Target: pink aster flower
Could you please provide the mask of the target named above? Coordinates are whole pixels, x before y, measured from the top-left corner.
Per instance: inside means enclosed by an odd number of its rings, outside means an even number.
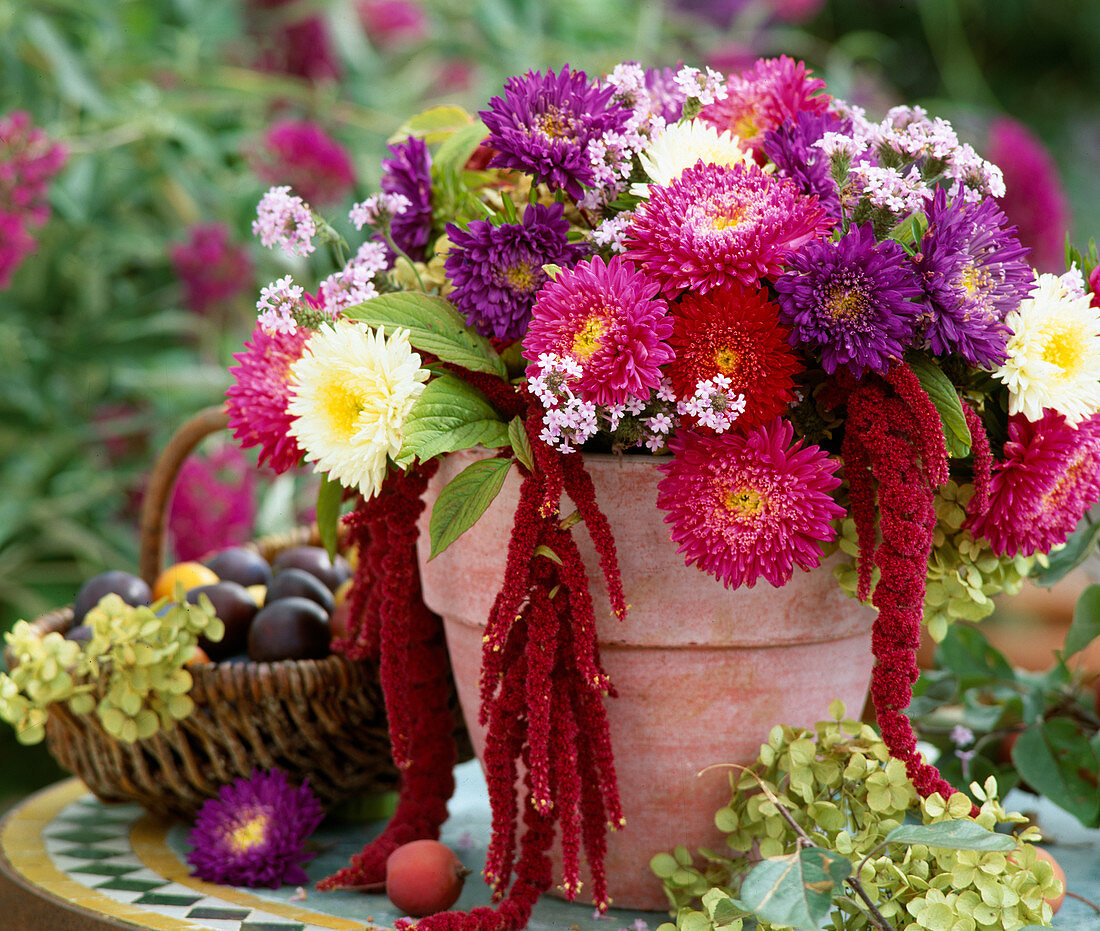
[[[818,566],[821,556],[819,543],[835,539],[836,531],[830,522],[845,513],[829,494],[841,483],[835,472],[840,463],[816,445],[804,446],[802,439],[792,444],[793,428],[789,422],[778,418],[745,434],[706,435],[683,429],[668,442],[674,458],[658,467],[665,475],[658,485],[657,507],[667,512],[665,520],[688,565],[695,564],[730,587],[753,586],[761,575],[776,588],[790,580],[795,564],[805,570]]]
[[[226,443],[206,456],[190,456],[181,467],[170,505],[168,525],[176,560],[197,560],[215,550],[243,543],[250,537],[256,511],[256,473],[240,449]]]
[[[195,313],[202,314],[219,305],[228,302],[252,285],[252,266],[246,250],[230,241],[229,230],[223,223],[194,225],[189,231],[187,241],[170,245],[169,252],[173,267],[184,288],[185,304]]]
[[[301,355],[310,331],[299,329],[294,333],[278,332],[268,335],[258,323],[249,342],[245,343],[245,352],[233,355],[238,364],[229,369],[235,381],[226,391],[229,426],[242,448],[259,447],[259,465],[268,464],[274,471],[280,474],[298,466],[304,454],[289,431],[293,417],[288,412],[290,367]]]
[[[556,279],[545,284],[538,295],[524,342],[523,356],[533,363],[526,371],[531,378],[538,374],[538,357],[546,353],[573,360],[581,367],[577,383],[584,398],[603,405],[623,403],[630,397],[645,398],[660,384],[660,366],[672,360],[673,353],[667,342],[674,328],[665,301],[658,297],[658,285],[618,255],[608,263],[596,255],[591,260],[561,271]]]
[[[318,204],[331,204],[343,201],[350,192],[355,182],[354,171],[351,159],[344,147],[314,122],[302,120],[283,120],[271,126],[264,136],[262,143],[252,154],[252,166],[260,179],[271,185],[288,185],[308,202]]]
[[[420,5],[409,0],[358,0],[356,7],[360,22],[369,38],[380,48],[389,48],[403,43],[420,41],[426,37],[428,30],[427,16]]]
[[[1009,440],[1004,444],[1003,459],[995,464],[987,510],[983,513],[969,513],[966,525],[975,537],[986,537],[996,555],[1030,555],[1037,552],[1048,552],[1052,547],[1065,542],[1083,516],[1100,498],[1100,413],[1074,426],[1066,422],[1062,414],[1048,409],[1040,421],[1030,421],[1022,415],[1013,415],[1009,421]]]
[[[789,252],[827,232],[832,223],[814,196],[803,195],[793,181],[766,174],[754,165],[718,166],[700,161],[666,186],[651,185],[649,200],[638,206],[627,235],[627,257],[639,262],[650,276],[657,278],[670,297],[688,289],[702,293],[735,280],[752,287],[760,277],[778,274]]]
[[[801,112],[822,113],[827,112],[831,98],[824,92],[825,82],[819,78],[813,78],[803,62],[796,61],[786,56],[775,59],[760,59],[749,69],[727,79],[727,97],[702,108],[699,117],[715,126],[720,131],[729,130],[748,147],[757,150],[762,144],[765,132],[776,128]]]

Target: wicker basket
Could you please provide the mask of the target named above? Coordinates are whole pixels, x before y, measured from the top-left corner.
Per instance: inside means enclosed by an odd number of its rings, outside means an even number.
[[[392,760],[377,666],[332,655],[324,659],[257,663],[212,663],[192,666],[194,711],[174,727],[130,745],[108,735],[94,714],[74,715],[63,705],[51,705],[46,726],[48,749],[63,767],[75,773],[103,801],[135,801],[153,813],[188,818],[226,783],[260,768],[280,767],[296,782],[306,778],[326,808],[365,793],[396,788],[400,778]],[[165,513],[178,472],[186,457],[206,435],[226,428],[227,417],[219,407],[198,413],[176,432],[153,468],[141,515],[141,574],[151,584],[163,566]],[[292,534],[251,544],[268,559],[284,548],[315,540],[306,528]],[[42,632],[67,630],[74,618],[68,606],[39,617],[34,623]],[[454,701],[461,755],[468,760],[471,751]]]

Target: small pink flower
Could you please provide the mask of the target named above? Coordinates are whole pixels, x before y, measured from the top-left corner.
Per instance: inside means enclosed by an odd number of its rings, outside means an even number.
[[[658,487],[657,507],[667,512],[665,520],[688,565],[695,564],[730,587],[753,586],[761,576],[778,588],[791,579],[795,565],[807,570],[818,566],[821,556],[820,543],[834,539],[837,532],[831,522],[845,513],[829,494],[841,483],[835,472],[840,463],[816,445],[804,446],[802,439],[792,444],[793,428],[789,422],[778,418],[745,434],[707,435],[682,428],[668,443],[674,459],[657,467],[665,474]]]
[[[219,305],[227,303],[252,285],[253,269],[246,250],[230,241],[228,228],[223,224],[193,225],[185,242],[173,244],[168,251],[177,276],[183,285],[186,305],[195,313],[202,314]]]
[[[424,39],[427,34],[427,18],[420,5],[410,0],[358,0],[356,7],[362,25],[367,35],[373,43],[382,48],[387,48],[404,43],[411,43]]]

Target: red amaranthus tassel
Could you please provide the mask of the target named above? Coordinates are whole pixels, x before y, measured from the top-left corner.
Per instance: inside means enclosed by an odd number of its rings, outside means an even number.
[[[570,898],[580,891],[580,852],[583,847],[592,875],[593,897],[602,911],[608,906],[604,862],[607,827],[624,823],[602,697],[615,694],[600,662],[593,603],[579,549],[557,511],[563,490],[575,504],[599,553],[615,613],[622,617],[625,607],[614,542],[580,458],[564,456],[537,439],[538,409],[533,403],[526,421],[536,468],[524,473],[503,583],[490,614],[484,639],[480,717],[487,728],[485,759],[493,828],[484,872],[497,906],[432,915],[417,922],[417,931],[515,931],[526,926],[535,903],[553,882],[548,852],[557,829],[562,833],[564,888]],[[520,761],[526,771],[522,804],[516,797]]]
[[[393,471],[376,497],[362,503],[348,522],[351,541],[359,545],[359,567],[351,593],[351,622],[349,636],[340,646],[350,658],[378,657],[395,762],[402,771],[402,783],[395,813],[380,836],[353,857],[350,865],[318,883],[319,890],[373,885],[385,880],[385,860],[395,848],[415,839],[436,838],[447,815],[446,804],[454,789],[453,772],[456,756],[450,707],[450,668],[440,619],[423,605],[416,554],[417,520],[423,508],[421,496],[437,464],[431,461],[407,472]]]
[[[859,595],[864,599],[870,587],[872,560],[881,573],[871,601],[879,611],[872,632],[872,648],[875,659],[870,692],[883,738],[893,756],[903,761],[911,782],[923,797],[937,792],[948,798],[955,790],[918,751],[912,725],[906,713],[919,672],[916,661],[924,601],[928,559],[931,551],[935,524],[934,492],[948,478],[947,459],[939,416],[909,366],[897,362],[884,381],[868,377],[852,389],[847,400],[847,423],[842,451],[859,541]],[[879,541],[876,546],[875,507],[876,493]]]

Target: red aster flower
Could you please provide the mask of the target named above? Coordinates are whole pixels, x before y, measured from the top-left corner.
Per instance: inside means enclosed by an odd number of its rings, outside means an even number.
[[[678,397],[685,398],[693,395],[699,382],[720,374],[730,378],[730,390],[745,395],[746,409],[734,422],[734,429],[744,431],[768,422],[783,412],[794,399],[794,377],[803,367],[789,343],[790,329],[779,322],[779,306],[769,300],[767,291],[735,283],[706,295],[691,293],[673,307],[674,331],[669,341],[676,358],[665,368]]]

